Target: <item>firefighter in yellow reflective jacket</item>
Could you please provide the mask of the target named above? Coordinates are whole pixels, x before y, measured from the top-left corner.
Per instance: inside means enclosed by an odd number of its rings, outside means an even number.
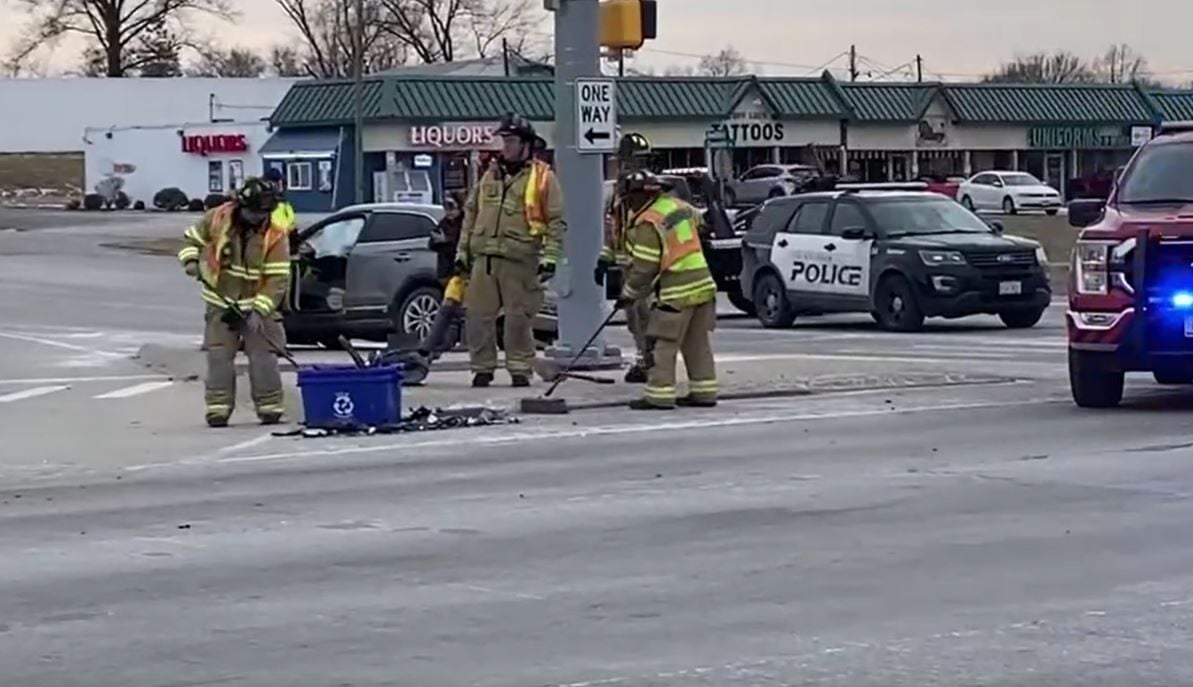
[[[270,219],[278,204],[274,187],[260,179],[250,178],[237,190],[233,200],[206,213],[203,218],[184,234],[185,245],[177,256],[187,274],[201,282],[201,298],[206,303],[204,342],[207,357],[206,400],[206,422],[213,427],[225,427],[234,409],[236,397],[235,355],[242,342],[248,357],[252,397],[259,420],[264,424],[280,423],[285,408],[276,352],[286,345],[279,309],[288,289],[290,262],[286,229]]]
[[[282,173],[276,168],[271,167],[264,175],[264,180],[274,188],[278,199],[277,206],[271,217],[273,224],[285,228],[287,232],[293,232],[297,227],[296,215],[293,206],[285,199]]]
[[[549,165],[532,157],[536,133],[529,122],[517,114],[505,115],[496,132],[503,140],[500,161],[491,165],[465,202],[465,215],[456,260],[456,273],[469,276],[466,294],[466,333],[475,388],[491,385],[497,363],[496,322],[499,313],[504,312],[506,366],[514,387],[529,386],[535,349],[532,331],[533,317],[542,304],[545,283],[554,275],[565,229],[561,188]]]
[[[631,262],[627,208],[615,185],[604,207],[604,241],[595,272],[595,278],[598,285],[605,284],[610,270],[616,267],[623,278],[629,273]],[[637,354],[636,360],[627,371],[624,379],[627,383],[638,384],[646,382],[645,360],[646,352],[646,328],[649,320],[651,305],[651,294],[645,294],[642,298],[625,308],[626,326],[634,340]],[[638,169],[645,169],[652,152],[651,144],[642,134],[628,133],[620,140],[617,158],[617,168],[619,176]]]
[[[699,213],[683,201],[663,193],[666,185],[649,172],[639,169],[619,178],[619,191],[630,212],[631,268],[618,303],[618,307],[627,307],[653,290],[655,297],[647,328],[647,380],[643,397],[630,403],[630,407],[637,410],[670,409],[677,405],[707,407],[716,406],[717,384],[710,334],[715,327],[716,287],[703,254],[698,229]],[[676,363],[678,354],[682,354],[688,375],[689,395],[676,398]]]

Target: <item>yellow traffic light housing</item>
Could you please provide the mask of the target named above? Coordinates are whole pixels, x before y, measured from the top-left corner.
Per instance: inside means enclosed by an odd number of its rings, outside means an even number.
[[[603,0],[600,4],[600,46],[621,50],[637,50],[644,44],[645,40],[657,38],[657,0]]]

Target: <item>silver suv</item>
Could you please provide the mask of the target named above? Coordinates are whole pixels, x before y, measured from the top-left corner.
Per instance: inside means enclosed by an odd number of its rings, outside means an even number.
[[[819,175],[819,170],[813,166],[798,164],[767,164],[754,167],[743,174],[738,180],[732,181],[726,191],[725,205],[730,207],[758,205],[770,198],[789,195],[809,180]]]
[[[284,321],[289,343],[338,347],[337,336],[376,341],[389,341],[392,347],[405,349],[415,347],[428,333],[444,294],[436,273],[437,257],[428,244],[432,232],[444,215],[443,206],[411,203],[380,203],[347,207],[297,231],[291,238],[291,284]],[[534,325],[536,338],[547,345],[557,338],[556,301],[550,290]]]

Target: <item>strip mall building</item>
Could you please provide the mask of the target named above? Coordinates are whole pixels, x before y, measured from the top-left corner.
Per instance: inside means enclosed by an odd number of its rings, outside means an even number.
[[[619,78],[618,101],[620,129],[642,133],[653,143],[661,167],[706,166],[705,139],[711,130],[722,129],[733,139],[733,163],[737,174],[760,163],[806,162],[813,152],[825,165],[868,181],[915,179],[925,175],[964,176],[990,169],[1027,170],[1064,192],[1071,179],[1113,173],[1162,121],[1193,120],[1193,91],[1150,91],[1131,85],[1041,85],[840,83],[827,73],[819,78],[748,77],[734,78]],[[554,81],[538,77],[425,77],[393,76],[368,79],[364,84],[363,141],[367,199],[440,201],[446,193],[467,188],[496,149],[493,124],[505,111],[518,111],[533,121],[552,149],[559,144],[554,127]],[[307,81],[294,84],[269,119],[275,132],[260,150],[264,166],[281,169],[289,180],[289,195],[300,211],[327,211],[353,202],[353,85],[343,81]]]

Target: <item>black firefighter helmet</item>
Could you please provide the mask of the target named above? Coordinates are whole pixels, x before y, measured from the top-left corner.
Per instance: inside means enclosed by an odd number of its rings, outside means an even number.
[[[526,142],[533,144],[537,136],[537,134],[532,124],[525,118],[519,114],[511,112],[504,115],[501,119],[495,133],[499,136],[515,136]]]
[[[648,170],[640,169],[623,173],[619,178],[617,184],[617,191],[619,196],[636,195],[655,195],[673,189],[671,184]]]

